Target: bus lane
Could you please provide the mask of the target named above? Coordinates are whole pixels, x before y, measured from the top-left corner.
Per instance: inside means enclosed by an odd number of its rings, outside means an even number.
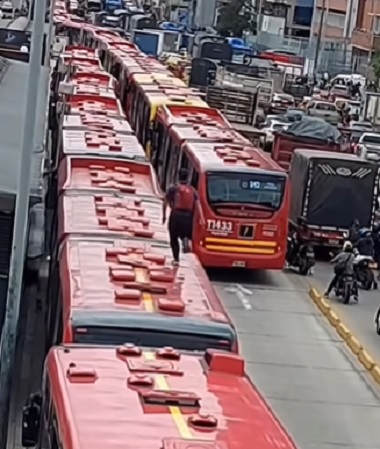
[[[380,399],[375,387],[370,382],[362,369],[351,356],[337,335],[328,325],[308,296],[308,279],[295,274],[279,272],[257,272],[241,276],[237,275],[225,282],[226,274],[210,274],[215,286],[237,328],[242,353],[247,362],[247,370],[252,379],[292,436],[300,449],[335,449],[339,447],[350,449],[359,448],[374,449],[378,447],[377,429],[380,416]]]

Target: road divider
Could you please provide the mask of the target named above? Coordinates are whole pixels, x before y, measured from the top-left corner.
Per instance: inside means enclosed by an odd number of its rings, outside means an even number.
[[[328,300],[315,288],[310,288],[309,292],[309,296],[328,321],[345,343],[350,350],[356,357],[360,363],[370,374],[375,382],[380,385],[380,367],[369,353],[346,325],[342,321],[338,314],[333,310]]]

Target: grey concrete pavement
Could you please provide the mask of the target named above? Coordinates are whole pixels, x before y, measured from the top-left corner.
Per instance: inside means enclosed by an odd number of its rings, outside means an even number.
[[[242,352],[247,362],[248,373],[294,439],[300,449],[355,449],[359,448],[374,449],[379,447],[377,430],[380,421],[380,400],[376,388],[348,352],[346,348],[307,296],[309,279],[287,273],[276,272],[234,276],[229,283],[223,282],[228,275],[219,278],[212,273],[212,279],[238,329]]]
[[[376,290],[366,291],[360,290],[359,304],[355,304],[345,305],[339,302],[335,299],[333,293],[331,296],[331,304],[345,323],[371,354],[375,358],[376,362],[380,363],[380,337],[375,333],[374,320],[375,314],[380,304],[380,290]],[[321,292],[323,293],[332,276],[332,267],[327,263],[323,263],[319,262],[316,267],[314,276],[307,278],[307,281]]]

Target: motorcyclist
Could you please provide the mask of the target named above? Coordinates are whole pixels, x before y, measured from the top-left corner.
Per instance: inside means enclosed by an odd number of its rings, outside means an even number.
[[[350,275],[354,276],[354,261],[353,246],[350,241],[346,241],[343,246],[343,250],[334,257],[331,261],[332,264],[334,264],[334,276],[329,285],[325,293],[325,297],[329,297],[329,295],[334,287],[336,286],[339,281],[340,277],[344,274]]]
[[[364,228],[359,230],[359,238],[355,244],[354,246],[356,247],[360,255],[364,256],[373,257],[374,255],[374,241],[372,231],[369,229]]]

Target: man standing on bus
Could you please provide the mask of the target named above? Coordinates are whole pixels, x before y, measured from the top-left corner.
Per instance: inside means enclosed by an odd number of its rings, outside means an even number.
[[[173,265],[178,265],[180,249],[179,242],[180,238],[183,242],[183,252],[190,252],[190,243],[192,236],[193,217],[198,198],[197,194],[194,188],[188,184],[188,170],[183,168],[179,170],[178,183],[169,187],[166,193],[163,206],[163,224],[166,220],[166,216],[167,204],[171,209],[168,226],[169,230],[170,241],[173,257]]]

